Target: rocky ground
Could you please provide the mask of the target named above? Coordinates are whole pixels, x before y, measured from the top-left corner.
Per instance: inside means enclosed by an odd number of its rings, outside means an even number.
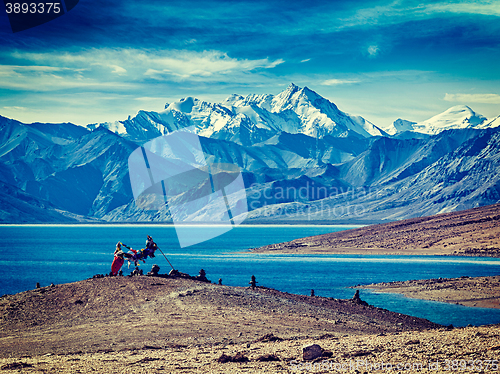
[[[459,278],[419,280],[413,280],[402,282],[398,282],[380,283],[357,287],[372,289],[378,292],[382,292],[401,293],[408,297],[429,300],[459,304],[466,306],[500,309],[500,276],[482,277],[469,277],[465,276]]]
[[[359,335],[419,330],[438,327],[431,322],[346,300],[295,295],[264,288],[255,289],[224,286],[184,279],[175,279],[141,276],[137,277],[107,277],[42,288],[0,298],[0,357],[67,353],[128,350],[146,346],[162,348],[195,345],[206,346],[248,343],[265,335],[274,334],[284,338],[301,338],[331,334],[339,335],[350,334]]]
[[[391,365],[399,372],[419,373],[455,370],[460,364],[476,371],[488,372],[496,366],[500,345],[499,326],[474,327],[459,329],[448,329],[425,320],[365,305],[361,300],[342,300],[289,294],[266,288],[245,288],[222,286],[192,280],[136,276],[92,279],[33,290],[0,298],[0,370],[8,372],[40,373],[214,373],[335,372],[361,373],[386,369]],[[313,343],[320,344],[324,356],[308,362],[302,359],[302,346]],[[440,371],[433,370],[437,364]]]
[[[234,343],[202,346],[194,345],[159,348],[144,346],[116,351],[111,349],[92,352],[57,354],[33,355],[0,359],[0,370],[7,372],[38,373],[200,373],[208,374],[213,373],[370,373],[374,372],[415,373],[451,373],[455,372],[486,373],[498,371],[500,347],[499,325],[448,330],[442,329],[427,331],[357,335],[344,334],[337,336],[326,336],[311,338],[294,338],[277,341],[256,341],[249,343]],[[310,361],[302,361],[302,347],[311,343],[319,344],[323,348],[325,357]],[[241,361],[239,362],[219,362],[222,355]]]
[[[253,249],[253,251],[258,252],[301,254],[376,254],[399,255],[438,255],[483,256],[500,257],[500,203],[479,208],[462,211],[375,225],[316,236],[298,239],[290,242],[275,244]]]

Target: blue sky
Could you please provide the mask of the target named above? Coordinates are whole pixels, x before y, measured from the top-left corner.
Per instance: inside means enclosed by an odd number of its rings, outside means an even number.
[[[231,94],[268,93],[277,94],[292,82],[300,86],[307,86],[335,103],[341,110],[362,116],[381,127],[386,127],[398,118],[422,121],[455,105],[465,104],[489,118],[500,115],[500,1],[375,1],[367,0],[341,1],[251,0],[170,2],[146,0],[110,0],[106,1],[80,0],[79,4],[67,14],[46,24],[14,34],[10,29],[6,14],[0,14],[0,115],[26,122],[70,122],[82,124],[126,119],[141,109],[161,111],[166,103],[190,96],[209,101],[220,101]]]

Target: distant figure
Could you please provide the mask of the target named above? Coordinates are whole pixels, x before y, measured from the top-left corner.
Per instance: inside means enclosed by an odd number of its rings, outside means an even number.
[[[222,285],[222,278],[219,278],[218,281],[218,285]]]
[[[255,289],[256,285],[259,282],[256,282],[256,279],[254,275],[251,276],[251,281],[248,283],[251,285],[252,289]]]
[[[37,290],[39,288],[41,288],[40,285],[39,281],[38,283],[37,281],[36,286]]]
[[[111,266],[111,270],[110,275],[112,276],[116,276],[119,272],[124,263],[124,257],[127,257],[127,255],[122,249],[122,244],[123,243],[119,242],[116,244],[116,248],[114,252],[114,259]]]
[[[313,297],[315,296],[314,289],[311,289],[311,291],[310,296]]]

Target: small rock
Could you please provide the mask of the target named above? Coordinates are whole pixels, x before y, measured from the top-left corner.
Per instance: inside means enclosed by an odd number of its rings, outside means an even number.
[[[322,357],[325,358],[329,358],[333,357],[333,353],[332,351],[324,350],[322,352]]]
[[[232,362],[248,362],[249,360],[243,353],[239,352],[238,351],[232,359]]]
[[[221,363],[225,363],[230,362],[232,361],[232,357],[229,356],[224,353],[222,353],[222,354],[217,360],[217,362]]]
[[[280,361],[280,358],[278,357],[274,354],[265,354],[256,358],[256,361],[264,362],[275,361]]]
[[[313,360],[317,358],[322,356],[322,348],[317,344],[310,344],[312,345],[307,345],[303,347],[303,359],[306,360]]]

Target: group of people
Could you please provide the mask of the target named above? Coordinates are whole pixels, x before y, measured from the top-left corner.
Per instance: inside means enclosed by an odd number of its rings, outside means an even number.
[[[129,267],[132,261],[137,267],[139,261],[143,261],[145,264],[145,261],[148,257],[153,258],[155,257],[155,252],[158,248],[157,244],[153,240],[151,236],[147,235],[147,238],[145,248],[141,249],[138,251],[133,249],[122,242],[118,242],[114,254],[114,259],[111,268],[111,275],[116,276],[120,270],[124,263],[125,259],[129,262]],[[125,252],[123,248],[126,248],[130,251]]]

